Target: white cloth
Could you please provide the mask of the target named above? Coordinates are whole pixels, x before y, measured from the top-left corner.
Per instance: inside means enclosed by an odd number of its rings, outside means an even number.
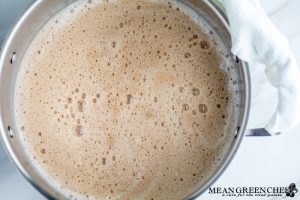
[[[236,55],[243,60],[249,63],[250,67],[255,66],[265,66],[265,74],[270,83],[278,90],[278,103],[277,108],[272,117],[264,127],[272,134],[288,131],[297,125],[300,121],[300,72],[294,57],[291,51],[287,40],[272,23],[263,10],[258,0],[224,0],[224,4],[229,21],[232,40],[232,53]]]

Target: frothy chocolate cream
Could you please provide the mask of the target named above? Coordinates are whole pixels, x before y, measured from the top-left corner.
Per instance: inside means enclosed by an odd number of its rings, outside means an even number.
[[[231,120],[232,95],[228,88],[229,82],[225,67],[229,53],[207,23],[191,9],[180,3],[172,2],[143,0],[83,1],[79,0],[67,7],[54,16],[40,31],[29,46],[21,65],[15,90],[15,113],[21,135],[29,156],[36,162],[37,170],[49,177],[57,189],[74,198],[85,199],[182,199],[202,185],[214,171],[228,148],[231,133],[227,127]]]

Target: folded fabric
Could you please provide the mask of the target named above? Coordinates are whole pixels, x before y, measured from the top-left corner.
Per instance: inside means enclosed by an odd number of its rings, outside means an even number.
[[[236,55],[241,59],[249,63],[250,63],[250,68],[253,66],[265,66],[265,73],[268,80],[278,91],[278,103],[277,108],[272,117],[265,126],[269,133],[274,134],[287,131],[296,126],[300,121],[300,72],[294,57],[291,51],[287,40],[272,23],[263,10],[258,0],[223,0],[229,22],[232,40],[232,53]]]

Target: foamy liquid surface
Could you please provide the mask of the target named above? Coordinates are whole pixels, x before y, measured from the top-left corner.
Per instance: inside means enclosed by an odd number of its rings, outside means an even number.
[[[231,115],[234,111],[228,77],[226,71],[229,54],[207,24],[191,10],[179,3],[163,3],[159,1],[120,0],[107,2],[97,1],[78,1],[60,12],[42,28],[29,47],[24,57],[17,79],[15,91],[15,112],[20,135],[30,158],[34,160],[40,173],[49,176],[58,190],[80,199],[182,199],[202,185],[213,172],[226,151],[231,139],[232,130],[230,126],[234,120]]]

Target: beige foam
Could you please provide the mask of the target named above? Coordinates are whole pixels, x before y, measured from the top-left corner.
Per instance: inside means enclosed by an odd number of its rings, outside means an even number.
[[[15,95],[15,110],[21,134],[24,140],[24,146],[29,147],[29,155],[37,161],[39,168],[43,169],[53,178],[63,191],[72,193],[81,198],[102,199],[182,199],[203,184],[212,173],[226,151],[231,132],[226,130],[232,119],[228,110],[232,107],[231,94],[228,90],[228,78],[225,72],[220,66],[227,63],[224,55],[228,54],[210,30],[204,21],[191,19],[182,9],[196,15],[192,11],[180,4],[131,0],[129,1],[101,2],[80,1],[62,11],[42,29],[29,48],[24,58],[17,80]]]

